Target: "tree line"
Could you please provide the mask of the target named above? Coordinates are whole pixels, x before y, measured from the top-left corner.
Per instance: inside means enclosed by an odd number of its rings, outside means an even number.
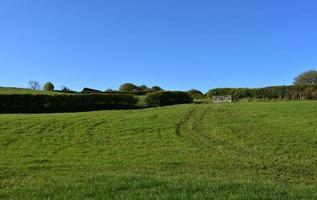
[[[132,83],[125,83],[121,85],[118,90],[108,89],[104,91],[99,90],[91,88],[86,87],[80,92],[87,93],[100,93],[105,92],[109,93],[116,92],[139,93],[137,92],[143,93],[160,91],[164,91],[163,90],[162,88],[158,86],[148,87],[146,85],[142,85],[138,86]],[[73,91],[65,86],[61,86],[61,90],[55,90],[55,87],[53,83],[49,81],[44,84],[43,88],[41,88],[39,81],[34,80],[30,80],[28,83],[29,88],[33,89],[34,90],[39,90],[43,89],[45,91],[56,91],[65,92],[69,92]]]
[[[276,86],[260,88],[216,88],[210,90],[205,94],[198,90],[194,89],[187,91],[189,96],[194,99],[201,99],[210,98],[213,96],[220,96],[231,95],[235,101],[245,98],[254,99],[279,99],[290,100],[317,99],[317,70],[311,70],[298,75],[294,80],[293,85],[287,86]],[[124,83],[117,90],[109,89],[102,91],[90,88],[84,88],[80,93],[119,93],[124,94],[145,95],[149,93],[165,90],[158,86],[148,87],[145,85],[141,85],[139,86],[132,83]],[[43,85],[43,90],[47,91],[74,92],[65,86],[62,86],[62,90],[54,90],[54,85],[52,82],[48,82]],[[30,81],[29,86],[33,89],[39,90],[41,88],[38,81]]]
[[[208,97],[219,96],[232,95],[233,100],[237,101],[244,98],[253,99],[260,99],[267,100],[271,99],[288,100],[292,100],[317,99],[317,71],[311,70],[298,75],[294,80],[293,85],[289,86],[276,86],[260,88],[218,88],[209,90],[207,94]]]
[[[293,86],[278,86],[252,89],[248,88],[218,88],[210,90],[205,94],[198,90],[193,89],[187,92],[175,91],[164,91],[161,87],[155,86],[150,88],[143,85],[137,86],[131,83],[125,83],[120,86],[119,90],[111,91],[107,90],[103,92],[97,90],[86,88],[81,93],[61,94],[57,95],[41,94],[31,95],[33,94],[0,94],[0,113],[20,113],[49,112],[68,112],[113,109],[131,109],[152,107],[188,103],[192,103],[194,99],[202,99],[207,97],[218,96],[232,95],[233,99],[237,101],[244,98],[253,99],[285,99],[289,100],[304,99],[317,99],[317,71],[308,71],[295,78]],[[54,83],[48,82],[44,85],[43,89],[49,91],[54,91]],[[36,89],[40,88],[38,81],[29,81],[30,88]],[[62,89],[66,92],[71,92],[71,90],[64,86]],[[142,93],[142,97],[137,95]]]

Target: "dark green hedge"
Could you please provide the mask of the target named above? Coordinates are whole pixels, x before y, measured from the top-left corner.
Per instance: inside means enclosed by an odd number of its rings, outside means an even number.
[[[150,91],[141,91],[129,92],[115,91],[107,91],[103,93],[108,94],[124,94],[135,95],[142,96],[148,94],[146,93],[150,93]]]
[[[81,94],[59,95],[41,95],[19,94],[13,94],[11,95],[0,95],[0,113],[29,113],[64,112],[89,111],[93,110],[114,109],[130,109],[137,108],[137,99],[133,95],[117,94]]]
[[[194,101],[193,100],[189,95],[187,92],[169,91],[159,91],[157,92],[149,93],[145,96],[144,103],[145,107],[151,107],[162,106],[178,104],[192,103]]]
[[[233,98],[236,102],[240,99],[246,98],[265,99],[278,99],[282,100],[283,99],[287,100],[308,99],[317,99],[317,86],[272,86],[274,87],[256,88],[252,89],[248,88],[220,88],[209,90],[208,95],[209,96],[219,96],[232,95]]]

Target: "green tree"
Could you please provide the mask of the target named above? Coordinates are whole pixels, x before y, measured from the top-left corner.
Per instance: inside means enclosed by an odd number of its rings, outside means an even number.
[[[125,83],[121,85],[119,89],[119,91],[124,92],[134,92],[139,90],[138,86],[135,85],[131,83]]]
[[[204,99],[205,97],[205,96],[201,91],[194,89],[190,90],[187,92],[193,99]]]
[[[157,86],[153,86],[152,89],[154,91],[163,91],[163,89],[161,87]]]
[[[141,91],[147,91],[149,89],[146,85],[142,85],[137,88]]]
[[[315,70],[312,70],[305,72],[296,77],[294,81],[294,85],[299,86],[316,86],[317,84],[317,71]]]
[[[45,83],[45,84],[43,88],[45,91],[53,91],[54,90],[54,86],[52,82],[49,82]]]

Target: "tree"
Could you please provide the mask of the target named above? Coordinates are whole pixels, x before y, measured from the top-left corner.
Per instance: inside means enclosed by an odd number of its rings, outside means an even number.
[[[152,89],[154,91],[162,91],[163,89],[161,87],[157,86],[153,86]]]
[[[45,84],[43,88],[45,91],[53,91],[54,90],[54,86],[52,82],[49,82],[45,83]]]
[[[205,97],[205,95],[200,91],[195,89],[191,89],[193,90],[190,90],[187,92],[192,98],[197,99],[204,99]]]
[[[67,86],[61,86],[61,91],[64,92],[72,92],[72,90],[71,89],[66,87]]]
[[[312,99],[313,97],[313,93],[315,90],[315,88],[310,86],[308,88],[307,86],[304,90],[304,95],[306,99]]]
[[[124,92],[134,92],[139,90],[139,88],[135,85],[131,83],[125,83],[121,85],[119,89],[119,91]]]
[[[317,71],[315,70],[312,70],[305,72],[296,77],[294,81],[294,85],[299,86],[316,86],[317,84]]]
[[[39,82],[34,80],[30,80],[28,83],[29,87],[34,90],[40,90],[40,86]]]
[[[138,87],[138,90],[141,91],[147,91],[149,89],[146,85],[142,85]]]

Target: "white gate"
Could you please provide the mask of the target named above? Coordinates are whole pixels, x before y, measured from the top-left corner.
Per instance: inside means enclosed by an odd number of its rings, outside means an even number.
[[[212,97],[213,103],[231,103],[232,101],[232,96],[230,95],[226,95],[228,96],[214,96]]]

